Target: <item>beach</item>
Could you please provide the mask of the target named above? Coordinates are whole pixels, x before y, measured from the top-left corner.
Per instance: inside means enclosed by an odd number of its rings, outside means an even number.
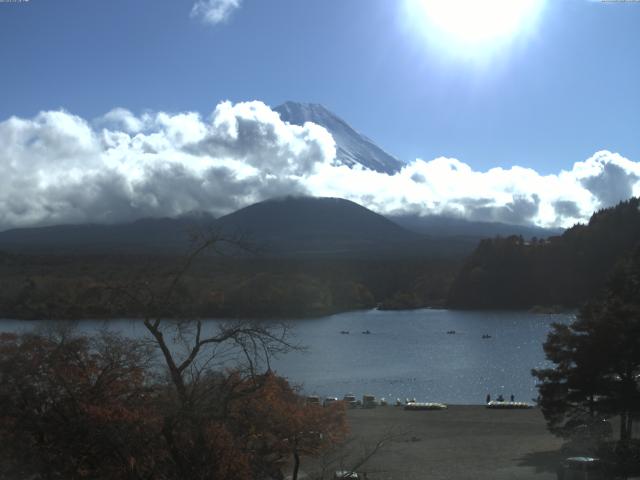
[[[399,407],[390,406],[371,409],[352,409],[348,414],[353,440],[344,454],[350,456],[342,463],[347,467],[380,439],[389,436],[393,437],[358,471],[366,473],[369,480],[458,479],[490,480],[513,479],[550,480],[557,478],[555,470],[560,458],[559,449],[562,442],[548,432],[541,411],[536,408],[525,410],[490,410],[482,406],[459,406],[440,411],[406,411]],[[302,464],[303,471],[314,472],[322,468],[323,460],[307,461]],[[334,468],[336,462],[325,467],[327,472]]]

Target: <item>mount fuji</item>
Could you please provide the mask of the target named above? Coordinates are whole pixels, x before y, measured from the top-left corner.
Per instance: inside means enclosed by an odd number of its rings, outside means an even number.
[[[404,164],[398,159],[381,149],[370,139],[354,130],[348,123],[327,109],[323,105],[311,103],[301,103],[289,101],[273,109],[280,114],[282,121],[301,126],[306,122],[313,122],[327,129],[332,135],[336,144],[336,162],[350,167],[360,165],[368,169],[377,171],[382,173],[393,174],[399,171]]]

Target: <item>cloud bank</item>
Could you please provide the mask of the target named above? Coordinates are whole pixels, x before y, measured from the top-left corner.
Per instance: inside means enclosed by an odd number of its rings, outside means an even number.
[[[241,4],[241,0],[197,0],[193,6],[191,12],[191,17],[199,19],[208,24],[212,25],[216,25],[227,20],[234,11],[239,8]]]
[[[544,176],[532,169],[519,167],[475,171],[468,165],[453,158],[417,159],[392,176],[360,168],[334,165],[336,147],[330,132],[310,122],[301,127],[286,123],[266,105],[258,101],[238,103],[221,102],[206,119],[194,112],[172,113],[158,112],[136,115],[125,109],[115,109],[101,117],[90,121],[64,111],[45,111],[32,118],[12,117],[0,123],[0,229],[37,225],[86,222],[109,223],[127,221],[147,216],[174,216],[194,211],[207,211],[217,216],[262,200],[286,194],[346,197],[383,214],[448,214],[475,220],[554,226],[568,226],[587,219],[593,211],[640,193],[640,164],[608,151],[602,151],[564,171]]]

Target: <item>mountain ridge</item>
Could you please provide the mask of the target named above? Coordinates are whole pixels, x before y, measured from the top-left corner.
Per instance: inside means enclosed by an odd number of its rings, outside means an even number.
[[[436,230],[438,236],[469,236],[481,238],[489,238],[500,236],[520,235],[527,239],[536,238],[545,238],[562,234],[565,229],[555,228],[546,228],[533,225],[521,225],[498,222],[488,222],[467,220],[463,218],[439,215],[387,215],[389,219],[409,230],[419,233],[430,235]]]
[[[294,197],[282,197],[253,204],[217,219],[205,213],[181,216],[177,218],[142,218],[133,222],[109,225],[99,224],[60,225],[14,229],[0,232],[0,250],[18,253],[101,253],[105,252],[134,253],[148,252],[174,254],[184,252],[189,246],[189,235],[194,229],[203,232],[221,230],[230,235],[247,234],[260,244],[270,246],[269,253],[286,254],[298,254],[359,253],[385,250],[392,254],[394,249],[406,253],[409,246],[414,253],[431,254],[464,255],[471,252],[481,238],[478,234],[478,224],[468,223],[468,231],[464,220],[456,220],[457,229],[452,236],[438,227],[427,230],[404,225],[394,218],[378,214],[354,202],[338,198]],[[483,233],[504,234],[508,226],[500,225],[497,231],[492,223],[484,225]],[[520,227],[514,226],[512,234],[521,234]],[[447,218],[441,218],[440,225],[447,224]]]

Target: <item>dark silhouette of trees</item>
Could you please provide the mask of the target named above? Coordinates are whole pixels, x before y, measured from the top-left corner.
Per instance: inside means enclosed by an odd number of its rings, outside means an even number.
[[[199,258],[182,280],[182,298],[190,298],[181,308],[189,307],[191,314],[206,318],[296,318],[326,315],[342,311],[371,308],[382,303],[387,308],[409,308],[442,305],[462,258],[432,259],[425,250],[425,258],[408,258],[401,255],[368,259],[354,258],[306,258],[247,256],[222,257],[207,255]],[[112,304],[104,284],[130,284],[132,278],[144,278],[151,290],[159,292],[167,288],[167,280],[182,259],[175,256],[104,256],[8,255],[4,264],[0,253],[0,316],[17,319],[145,318],[144,304],[123,298]]]
[[[577,307],[596,295],[604,286],[604,280],[617,261],[629,254],[640,240],[640,199],[633,198],[614,207],[595,212],[587,225],[577,225],[567,230],[560,236],[545,240],[527,241],[521,237],[516,236],[483,240],[461,268],[451,287],[448,298],[449,305],[462,308],[528,308],[536,306],[552,307],[556,306]]]
[[[544,345],[546,357],[555,364],[553,368],[534,370],[533,375],[539,379],[540,405],[551,431],[569,438],[579,424],[595,432],[602,419],[617,416],[620,420],[619,438],[622,444],[628,444],[632,440],[633,422],[640,414],[640,247],[632,255],[618,265],[608,280],[604,292],[600,298],[585,305],[580,311],[575,321],[569,325],[555,324]]]

